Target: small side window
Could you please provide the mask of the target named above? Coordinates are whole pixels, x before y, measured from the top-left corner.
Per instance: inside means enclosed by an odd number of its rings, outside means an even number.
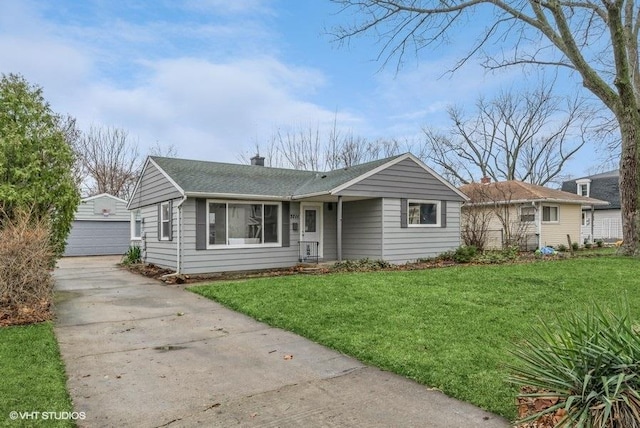
[[[142,233],[142,222],[141,209],[136,209],[131,214],[131,240],[140,240]]]

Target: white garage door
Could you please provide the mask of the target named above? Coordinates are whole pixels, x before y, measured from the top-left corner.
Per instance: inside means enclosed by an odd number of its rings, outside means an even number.
[[[70,234],[67,240],[67,245],[65,251],[65,256],[113,255],[125,254],[130,244],[130,222],[100,221],[74,221]]]

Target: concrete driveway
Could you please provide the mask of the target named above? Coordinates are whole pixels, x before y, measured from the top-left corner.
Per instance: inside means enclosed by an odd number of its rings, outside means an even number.
[[[76,411],[86,413],[86,418],[79,426],[181,427],[186,426],[335,427],[509,427],[507,421],[406,379],[371,367],[291,333],[270,327],[189,292],[134,275],[117,267],[118,257],[93,257],[89,258],[66,258],[59,261],[55,274],[58,293],[56,332],[68,375],[68,386]]]

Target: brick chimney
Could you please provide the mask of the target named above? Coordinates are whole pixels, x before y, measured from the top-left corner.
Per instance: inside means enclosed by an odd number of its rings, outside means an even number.
[[[257,153],[255,156],[251,158],[251,165],[258,166],[264,166],[264,162],[265,158],[258,155]]]
[[[481,178],[480,182],[483,184],[490,184],[491,182],[491,178],[487,176],[485,176]]]

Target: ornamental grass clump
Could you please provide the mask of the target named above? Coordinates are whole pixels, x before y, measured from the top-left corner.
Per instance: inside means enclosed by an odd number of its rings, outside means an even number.
[[[560,328],[556,329],[544,321],[530,340],[525,341],[524,346],[513,352],[521,364],[513,366],[511,380],[522,388],[518,399],[539,399],[553,404],[547,406],[532,406],[535,410],[521,420],[523,422],[550,418],[557,427],[614,428],[640,428],[640,336],[637,325],[633,325],[628,308],[617,313],[603,310],[597,306],[592,310],[557,320]]]

